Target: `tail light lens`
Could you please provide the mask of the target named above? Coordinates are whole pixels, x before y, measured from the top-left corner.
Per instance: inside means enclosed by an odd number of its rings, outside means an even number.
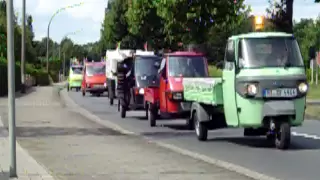
[[[173,92],[169,91],[168,93],[167,91],[167,97],[172,100],[182,100],[183,98],[183,93],[181,92]]]

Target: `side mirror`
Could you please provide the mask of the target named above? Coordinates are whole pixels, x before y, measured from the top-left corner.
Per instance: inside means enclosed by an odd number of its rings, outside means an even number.
[[[159,62],[155,62],[154,67],[158,69],[160,68],[160,63]]]

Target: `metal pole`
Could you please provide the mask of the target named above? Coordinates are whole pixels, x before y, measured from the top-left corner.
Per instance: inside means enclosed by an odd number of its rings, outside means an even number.
[[[47,59],[46,65],[47,73],[49,73],[49,33],[50,23],[48,24],[47,33],[47,43],[46,52],[47,50],[46,57],[47,55],[46,59]]]
[[[15,121],[15,69],[14,48],[14,30],[13,17],[14,15],[13,0],[7,0],[7,4],[6,8],[7,12],[7,47],[8,69],[8,114],[9,138],[10,152],[10,156],[9,173],[10,177],[17,177],[16,168],[16,150]]]
[[[21,0],[23,1],[22,6],[22,30],[21,47],[21,93],[25,93],[26,88],[25,85],[25,33],[26,23],[25,19],[26,13],[26,0]]]

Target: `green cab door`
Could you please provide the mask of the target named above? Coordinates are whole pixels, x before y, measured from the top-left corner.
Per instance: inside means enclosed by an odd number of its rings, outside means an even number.
[[[223,88],[224,113],[228,126],[233,126],[235,127],[239,125],[238,113],[237,111],[236,94],[235,83],[236,73],[236,69],[235,65],[236,59],[235,44],[236,44],[234,40],[229,40],[227,44],[224,62],[224,66],[222,74]]]

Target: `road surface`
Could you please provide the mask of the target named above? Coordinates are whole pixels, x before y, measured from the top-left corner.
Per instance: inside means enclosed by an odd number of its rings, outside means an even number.
[[[157,127],[151,128],[148,123],[143,117],[145,113],[142,111],[135,111],[127,112],[127,118],[121,120],[120,115],[117,111],[117,104],[110,108],[107,97],[96,97],[90,96],[82,97],[81,92],[69,92],[69,96],[79,105],[104,120],[110,121],[120,126],[125,129],[138,134],[149,137],[157,141],[165,143],[200,154],[235,164],[258,172],[266,175],[285,180],[319,180],[320,170],[320,121],[307,120],[302,127],[294,128],[292,134],[292,145],[290,149],[286,151],[278,150],[266,144],[264,138],[243,137],[243,129],[225,129],[210,131],[207,142],[200,142],[197,140],[194,131],[184,130],[185,120],[164,121],[166,120],[157,121]]]

